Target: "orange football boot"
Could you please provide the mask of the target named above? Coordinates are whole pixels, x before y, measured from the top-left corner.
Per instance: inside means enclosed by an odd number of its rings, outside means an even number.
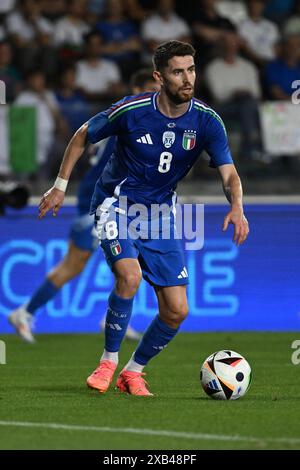
[[[91,388],[97,389],[101,393],[105,393],[108,389],[113,379],[114,373],[118,365],[112,361],[107,360],[103,360],[91,375],[87,379],[87,385]]]
[[[140,396],[154,396],[147,388],[147,383],[142,376],[146,373],[128,371],[124,369],[121,372],[118,377],[116,385],[118,389],[122,392],[126,392],[133,395]]]

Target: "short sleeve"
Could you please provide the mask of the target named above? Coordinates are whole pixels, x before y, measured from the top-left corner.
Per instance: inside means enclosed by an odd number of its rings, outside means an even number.
[[[212,114],[209,118],[206,129],[205,144],[205,149],[210,157],[210,161],[209,166],[215,168],[225,164],[232,164],[233,160],[231,154],[228,143],[228,139],[225,127],[223,122],[220,117],[216,114]]]
[[[126,129],[126,112],[125,114],[118,112],[120,108],[126,99],[126,97],[120,101],[114,104],[108,109],[104,111],[99,113],[93,117],[88,121],[88,142],[95,143],[106,138],[110,136],[122,134]]]

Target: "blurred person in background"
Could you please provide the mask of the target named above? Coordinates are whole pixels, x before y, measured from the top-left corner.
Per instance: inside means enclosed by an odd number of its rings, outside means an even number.
[[[67,0],[43,0],[43,14],[47,19],[53,23],[62,17],[66,14],[67,4]]]
[[[243,0],[221,0],[201,2],[201,0],[175,0],[176,10],[179,15],[186,20],[189,24],[193,24],[196,18],[201,21],[201,12],[212,10],[215,13],[220,17],[224,19],[228,19],[232,24],[236,25],[243,19],[247,16],[247,12],[245,4]]]
[[[13,101],[17,94],[21,89],[21,84],[20,75],[17,69],[13,64],[13,56],[11,44],[7,41],[0,41],[0,80],[4,82],[6,87],[6,100],[9,104]]]
[[[106,101],[121,95],[124,89],[121,80],[121,74],[119,68],[113,61],[103,58],[103,39],[100,33],[95,31],[92,31],[86,36],[85,41],[86,44],[84,58],[76,63],[76,83],[78,87],[84,94],[88,100],[100,102],[100,101],[104,100]]]
[[[88,0],[87,5],[87,15],[85,18],[87,22],[91,27],[93,30],[99,19],[103,17],[105,13],[106,0]]]
[[[174,0],[160,0],[156,2],[156,11],[142,22],[141,27],[141,35],[146,47],[146,52],[144,58],[145,62],[150,63],[153,52],[160,43],[173,39],[185,42],[191,42],[191,30],[186,22],[176,14]]]
[[[60,49],[60,60],[65,63],[66,60],[71,60],[79,58],[84,46],[84,37],[91,29],[85,20],[87,13],[87,0],[68,0],[67,5],[67,14],[61,18],[56,22],[54,30],[54,45]]]
[[[68,128],[65,121],[61,116],[54,93],[47,88],[46,79],[44,72],[38,69],[30,72],[27,77],[26,87],[17,97],[14,104],[34,107],[36,110],[37,136],[37,159],[39,167],[39,175],[45,177],[49,176],[49,169],[52,163],[49,159],[50,151],[54,145],[55,137],[62,136],[65,140],[68,136]]]
[[[284,22],[291,14],[296,0],[266,0],[265,3],[264,16],[277,24],[280,29]]]
[[[0,15],[0,41],[3,41],[6,37],[6,30],[3,23],[4,23],[3,19]]]
[[[265,66],[265,80],[266,88],[269,98],[275,100],[282,100],[291,101],[291,95],[296,91],[292,87],[293,82],[300,79],[300,35],[297,34],[293,34],[286,37],[281,41],[279,53],[277,58]]]
[[[56,99],[61,113],[68,125],[68,130],[69,138],[91,115],[91,106],[83,93],[78,88],[76,82],[76,73],[75,66],[68,66],[63,69],[60,76],[59,85],[55,92]],[[84,158],[79,164],[78,168],[75,171],[74,177],[77,179],[81,179],[82,174],[87,170],[87,163]],[[59,154],[64,150],[60,149]]]
[[[17,3],[17,9],[9,14],[6,21],[6,26],[8,35],[11,40],[16,50],[16,60],[17,64],[23,73],[26,73],[33,68],[39,66],[47,73],[51,73],[51,70],[55,65],[56,56],[54,48],[52,46],[53,26],[46,18],[42,16],[42,0],[22,0]]]
[[[201,52],[196,57],[198,67],[201,66],[218,55],[219,47],[225,34],[229,31],[235,31],[235,26],[231,21],[219,14],[216,7],[217,3],[216,0],[200,0],[195,9],[192,21],[194,35],[195,37],[195,48]]]
[[[92,159],[92,166],[82,179],[79,187],[77,201],[77,215],[71,227],[69,244],[67,253],[61,262],[49,273],[44,281],[26,305],[20,307],[10,314],[9,320],[23,340],[30,343],[35,341],[32,331],[32,320],[37,310],[49,302],[59,291],[65,284],[82,272],[91,256],[97,248],[99,243],[94,227],[94,216],[89,215],[90,209],[90,205],[95,185],[113,151],[116,139],[113,136],[100,142],[95,158]],[[132,78],[131,83],[131,93],[136,94],[145,92],[159,91],[160,87],[153,77],[152,70],[139,70]],[[141,336],[129,325],[126,334],[127,338],[137,340]],[[105,327],[105,316],[100,323],[103,330]]]
[[[241,22],[238,29],[239,35],[243,38],[242,49],[246,56],[258,66],[263,66],[268,61],[272,60],[276,54],[276,45],[280,38],[279,31],[277,25],[264,17],[263,15],[265,7],[265,0],[247,0],[248,18]]]
[[[130,18],[138,23],[140,23],[143,21],[152,14],[155,10],[155,6],[153,0],[124,0],[125,5],[127,14]]]
[[[295,4],[294,9],[291,16],[288,18],[283,27],[283,34],[286,36],[292,34],[300,34],[300,0],[295,0]]]
[[[228,19],[237,27],[243,19],[244,20],[247,16],[247,9],[244,0],[218,0],[216,7],[218,14]]]
[[[228,33],[222,37],[221,50],[221,57],[217,58],[210,62],[206,69],[205,74],[206,81],[212,96],[215,108],[225,120],[234,119],[238,122],[241,130],[241,147],[239,152],[244,164],[252,160],[261,158],[262,154],[258,112],[258,102],[262,94],[257,69],[251,62],[239,56],[239,39],[236,33]]]
[[[0,15],[5,15],[12,11],[15,8],[16,0],[1,0],[0,5]]]
[[[104,57],[115,62],[120,67],[124,80],[127,81],[132,74],[134,70],[136,70],[140,62],[140,52],[142,47],[142,43],[138,33],[138,29],[135,22],[125,16],[125,9],[124,0],[106,0],[106,13],[102,21],[101,21],[96,24],[96,28],[100,33],[103,39],[103,44],[102,51]]]
[[[90,116],[89,104],[84,95],[78,88],[76,84],[76,73],[75,66],[68,66],[61,71],[59,86],[55,93],[56,99],[61,113],[67,122],[72,135]]]

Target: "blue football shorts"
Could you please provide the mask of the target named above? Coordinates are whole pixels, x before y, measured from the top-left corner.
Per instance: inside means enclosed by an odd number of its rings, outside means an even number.
[[[166,218],[163,225],[162,216],[151,220],[140,220],[137,225],[137,218],[130,217],[126,214],[118,213],[119,209],[113,206],[103,212],[99,205],[95,217],[95,226],[97,234],[108,264],[112,270],[115,262],[121,259],[128,258],[138,259],[144,279],[153,285],[162,286],[168,286],[185,285],[189,283],[187,270],[185,266],[184,254],[181,240],[176,238],[175,216],[172,212],[166,221]]]
[[[76,217],[73,222],[71,226],[69,237],[73,242],[75,246],[82,250],[87,251],[93,252],[97,249],[99,245],[99,241],[96,230],[94,224],[94,215],[85,214]]]

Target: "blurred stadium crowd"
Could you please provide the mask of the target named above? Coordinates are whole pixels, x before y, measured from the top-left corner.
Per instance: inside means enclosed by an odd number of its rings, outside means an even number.
[[[55,175],[67,142],[76,129],[92,115],[128,93],[131,74],[141,67],[151,67],[151,55],[158,44],[170,39],[191,42],[197,50],[196,63],[198,74],[195,95],[207,102],[220,113],[228,129],[234,155],[240,171],[250,177],[275,170],[291,172],[299,171],[299,158],[281,157],[281,166],[264,150],[259,115],[259,103],[266,100],[291,102],[293,81],[300,80],[300,0],[250,0],[244,1],[204,0],[0,0],[0,79],[6,83],[6,99],[8,104],[28,105],[36,108],[38,133],[38,172],[26,176],[51,178]],[[191,179],[208,178],[209,171],[205,160],[194,168]],[[78,164],[73,178],[79,178],[87,162],[83,159]]]

